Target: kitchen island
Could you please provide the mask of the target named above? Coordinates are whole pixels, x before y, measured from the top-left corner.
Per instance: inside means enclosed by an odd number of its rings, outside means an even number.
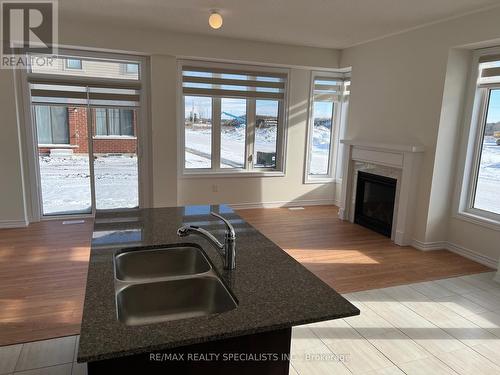
[[[226,206],[194,206],[130,210],[98,213],[95,220],[78,356],[78,362],[87,362],[89,374],[112,373],[139,373],[143,374],[164,373],[235,373],[288,374],[291,327],[309,323],[358,315],[359,310]],[[117,291],[127,289],[120,285],[115,272],[115,256],[125,251],[139,251],[176,245],[202,249],[214,272],[234,300],[235,307],[220,313],[143,324],[119,318]],[[236,269],[224,270],[220,256],[205,238],[194,236],[182,238],[177,235],[177,229],[184,225],[195,225],[206,229],[219,238],[224,237],[225,227],[221,221],[209,214],[213,210],[231,221],[236,233]],[[192,299],[198,298],[200,290],[192,290]]]

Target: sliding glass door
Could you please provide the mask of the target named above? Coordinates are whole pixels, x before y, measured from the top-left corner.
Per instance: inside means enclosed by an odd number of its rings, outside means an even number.
[[[99,210],[139,207],[139,175],[138,144],[140,129],[140,63],[78,57],[80,67],[68,70],[65,60],[75,60],[75,57],[59,56],[53,68],[33,68],[28,75],[33,126],[36,142],[36,163],[38,168],[40,212],[42,216],[73,215],[91,214]]]
[[[80,214],[92,214],[92,203],[91,180],[88,147],[84,147],[88,144],[85,123],[87,108],[81,106],[53,104],[34,104],[32,110],[33,118],[37,132],[37,154],[40,180],[41,206],[43,215]],[[70,122],[74,128],[73,119],[78,117],[83,117],[82,129],[78,132],[70,128]],[[71,144],[69,133],[74,137],[78,137],[78,144]]]
[[[94,171],[96,209],[134,208],[139,206],[137,136],[137,109],[113,107],[92,108],[93,130],[92,147]]]

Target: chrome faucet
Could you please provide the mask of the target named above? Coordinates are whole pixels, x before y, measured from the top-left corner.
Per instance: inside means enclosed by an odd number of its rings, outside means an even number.
[[[229,221],[217,213],[211,212],[211,215],[216,217],[223,221],[226,226],[226,231],[224,240],[224,244],[220,243],[215,236],[208,231],[197,226],[189,225],[184,225],[177,230],[177,235],[180,237],[185,237],[192,234],[198,235],[209,241],[223,259],[224,269],[229,270],[235,269],[235,247],[236,237],[234,228]]]

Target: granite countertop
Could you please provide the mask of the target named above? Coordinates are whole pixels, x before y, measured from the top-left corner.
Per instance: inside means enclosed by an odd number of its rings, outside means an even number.
[[[97,213],[95,220],[78,354],[78,362],[88,362],[153,351],[280,329],[318,321],[341,318],[360,314],[359,310],[236,214],[227,205],[215,206],[194,206],[148,209],[134,209],[115,212]],[[115,298],[113,258],[115,253],[127,247],[165,245],[173,243],[195,243],[201,246],[215,267],[219,275],[238,301],[238,308],[224,313],[139,326],[128,326],[118,321]],[[181,225],[190,224],[202,226],[213,233],[219,238],[223,238],[224,224],[208,214],[211,210],[220,213],[231,221],[236,231],[236,270],[225,272],[222,268],[222,259],[206,240],[197,236],[178,238],[176,231]]]

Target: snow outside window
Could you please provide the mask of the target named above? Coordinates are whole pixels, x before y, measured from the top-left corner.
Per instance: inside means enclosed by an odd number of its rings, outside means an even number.
[[[495,55],[479,55],[478,76],[476,87],[474,107],[478,109],[476,117],[472,119],[472,125],[470,135],[474,141],[473,146],[468,146],[467,157],[472,167],[465,175],[466,187],[463,191],[459,212],[464,215],[491,223],[500,224],[500,54]]]
[[[255,166],[263,168],[276,168],[276,159],[278,139],[278,131],[279,109],[280,103],[276,100],[256,100],[256,121],[254,151],[253,157],[255,161]]]
[[[500,86],[497,88],[490,88],[486,89],[485,96],[486,103],[483,115],[484,120],[479,143],[480,152],[478,154],[476,177],[474,194],[472,202],[472,207],[476,209],[481,210],[500,215]]]
[[[131,55],[127,61],[125,55],[120,55],[118,59],[107,55],[93,53],[88,57],[85,52],[71,51],[70,55],[61,55],[53,58],[53,63],[42,66],[33,65],[26,75],[26,81],[32,112],[32,129],[38,138],[33,150],[29,150],[34,167],[29,174],[36,189],[33,193],[33,216],[38,218],[68,215],[90,215],[99,210],[134,208],[139,206],[141,184],[149,184],[146,180],[140,181],[140,165],[147,165],[137,153],[141,139],[116,139],[111,142],[103,141],[100,136],[125,137],[134,135],[138,126],[142,126],[141,134],[146,134],[148,130],[144,122],[138,123],[143,84],[140,77],[142,59]],[[124,73],[123,65],[129,61],[138,67],[136,73]],[[68,69],[68,60],[76,68],[76,61],[83,64],[80,69]],[[60,148],[61,143],[69,144],[70,139],[72,144]],[[33,140],[31,134],[27,134],[30,144]],[[74,59],[73,52],[79,56]]]
[[[326,73],[318,73],[312,74],[310,113],[308,135],[308,147],[306,171],[306,181],[311,182],[318,181],[322,182],[328,179],[333,179],[334,173],[334,160],[336,160],[335,153],[337,145],[342,104],[347,101],[349,81],[341,75],[336,75],[330,76]]]
[[[184,98],[185,106],[185,168],[198,169],[211,169],[212,132],[212,99],[208,97],[201,97],[187,96]]]
[[[270,171],[279,172],[283,170],[284,105],[285,99],[287,75],[283,70],[253,71],[252,68],[222,64],[206,66],[190,66],[186,64],[182,70],[184,118],[183,128],[184,134],[184,170],[190,173],[220,172],[224,173],[257,172]]]
[[[309,174],[313,176],[329,176],[330,166],[332,138],[333,133],[332,128],[334,121],[334,111],[335,105],[333,101],[315,101],[313,103],[312,113],[313,111],[312,124],[312,141],[310,147]]]

